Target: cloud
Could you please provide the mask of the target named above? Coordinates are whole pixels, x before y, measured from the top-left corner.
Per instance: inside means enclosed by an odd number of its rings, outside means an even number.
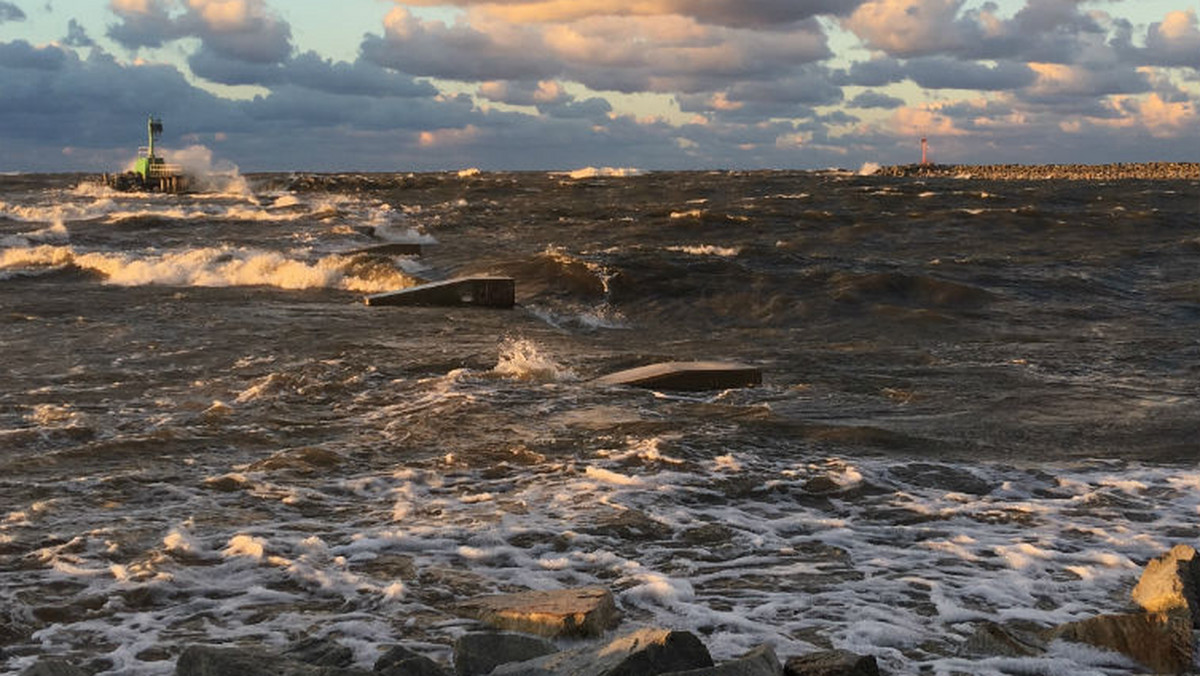
[[[1049,63],[1028,63],[1029,68],[1036,74],[1036,80],[1027,88],[1019,93],[1024,100],[1045,103],[1065,102],[1069,103],[1117,94],[1134,94],[1150,92],[1151,86],[1147,74],[1132,68],[1095,68]]]
[[[68,56],[67,52],[55,46],[35,47],[22,40],[8,43],[0,43],[0,67],[13,69],[54,71],[61,69]]]
[[[692,17],[678,14],[626,15],[589,13],[584,17],[557,23],[528,23],[500,20],[492,9],[474,11],[450,26],[441,21],[423,20],[399,5],[386,16],[384,36],[368,35],[361,50],[364,57],[380,65],[415,75],[462,81],[533,81],[563,79],[577,82],[597,91],[677,93],[711,92],[737,81],[779,78],[808,63],[819,61],[831,55],[823,29],[817,21],[808,19],[790,24],[786,30],[756,31],[704,24]]]
[[[367,35],[360,50],[365,58],[379,65],[416,75],[456,80],[496,80],[551,79],[558,75],[562,67],[547,55],[541,36],[534,30],[504,24],[494,25],[491,33],[463,24],[448,26],[442,21],[424,21],[399,6],[390,11],[385,20],[384,36]]]
[[[1148,29],[1144,61],[1150,65],[1187,67],[1194,69],[1200,68],[1200,25],[1195,8],[1184,11],[1173,11],[1168,13],[1162,21],[1151,25]]]
[[[267,7],[265,0],[185,0],[181,11],[178,0],[111,0],[110,8],[122,22],[109,27],[107,35],[126,48],[134,50],[144,47],[160,47],[164,44],[187,37],[200,38],[204,49],[225,58],[254,63],[276,63],[285,60],[292,51],[290,26]]]
[[[95,46],[96,43],[91,39],[82,25],[73,18],[68,22],[68,33],[62,44],[72,47],[86,48]]]
[[[671,15],[688,18],[707,25],[771,30],[820,15],[839,15],[851,11],[861,0],[394,0],[398,5],[417,6],[445,6],[471,7],[505,22],[520,23],[566,23],[599,16],[644,17]]]
[[[10,2],[0,1],[0,24],[11,22],[24,21],[27,17],[20,8]]]
[[[954,25],[965,0],[870,0],[860,6],[847,18],[843,20],[843,25],[859,37],[869,47],[896,56],[919,56],[958,50],[962,45],[959,28]]]
[[[848,106],[855,108],[873,108],[894,109],[906,105],[903,99],[871,91],[863,91],[848,102]]]
[[[919,86],[929,89],[960,89],[986,91],[997,91],[1012,90],[1033,84],[1037,77],[1035,71],[1025,64],[1008,61],[1001,61],[992,66],[976,61],[966,61],[940,56],[930,56],[909,60],[904,68],[905,75]]]
[[[572,99],[560,83],[553,80],[543,80],[535,83],[527,82],[494,81],[481,83],[479,90],[480,96],[488,100],[511,105],[526,106],[531,106],[566,103]]]
[[[230,59],[203,46],[188,58],[188,64],[193,74],[213,82],[228,85],[255,85],[272,88],[289,85],[320,92],[352,96],[391,97],[430,97],[437,94],[437,89],[427,82],[419,81],[360,58],[354,62],[334,61],[309,50],[279,63],[259,63]]]

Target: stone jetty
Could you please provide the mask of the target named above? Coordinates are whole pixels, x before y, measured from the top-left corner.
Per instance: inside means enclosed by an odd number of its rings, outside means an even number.
[[[1009,164],[974,165],[952,164],[913,164],[882,167],[872,175],[893,177],[952,178],[994,180],[1047,180],[1051,179],[1094,181],[1131,180],[1200,180],[1200,162],[1150,162],[1146,163],[1124,163],[1093,165],[1081,164],[1049,164],[1031,165]]]

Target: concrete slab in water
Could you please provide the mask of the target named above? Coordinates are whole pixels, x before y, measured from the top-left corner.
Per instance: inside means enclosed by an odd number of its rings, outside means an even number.
[[[423,245],[416,243],[411,243],[389,242],[345,251],[340,255],[357,255],[364,254],[390,256],[405,255],[421,255],[423,252]]]
[[[497,277],[469,277],[437,282],[401,290],[371,295],[365,298],[365,304],[373,306],[456,306],[469,305],[500,308],[512,308],[515,303],[515,282],[513,278]]]
[[[762,381],[761,369],[738,363],[704,361],[690,362],[665,362],[614,373],[595,379],[595,383],[608,386],[624,385],[654,389],[695,391],[719,390],[760,385]]]

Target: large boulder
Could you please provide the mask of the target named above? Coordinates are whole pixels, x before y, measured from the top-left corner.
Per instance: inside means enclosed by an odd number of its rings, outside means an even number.
[[[1193,641],[1191,617],[1185,611],[1177,610],[1169,613],[1144,613],[1103,615],[1059,626],[1049,633],[1049,638],[1085,643],[1124,654],[1160,674],[1182,674],[1191,670],[1193,663]]]
[[[372,672],[361,669],[311,665],[300,661],[285,658],[278,654],[258,649],[219,647],[199,645],[192,645],[185,649],[176,662],[175,676],[298,676],[378,676]]]
[[[63,660],[57,659],[41,659],[32,666],[21,672],[21,676],[88,676],[87,672],[81,668]]]
[[[844,650],[829,650],[789,658],[784,667],[784,676],[880,676],[876,660],[873,656],[865,656]]]
[[[430,658],[401,645],[395,645],[377,659],[373,666],[376,676],[449,676],[447,670]]]
[[[523,662],[557,652],[558,648],[552,642],[540,637],[512,632],[490,631],[469,633],[459,637],[454,644],[453,654],[455,673],[459,676],[484,676],[500,665],[515,662]]]
[[[1197,590],[1200,579],[1200,558],[1193,547],[1181,544],[1174,547],[1167,553],[1152,560],[1147,564],[1139,581],[1132,592],[1132,599],[1147,611],[1153,613],[1165,612],[1184,608],[1194,623],[1200,620],[1200,607],[1197,603]]]
[[[283,653],[286,658],[317,666],[347,667],[353,663],[353,652],[351,648],[341,645],[329,638],[305,637],[294,642],[287,647]]]
[[[715,666],[684,671],[672,672],[665,676],[783,676],[783,666],[772,648],[768,645],[761,645],[751,650],[738,659],[723,662]]]
[[[640,630],[597,645],[563,651],[524,662],[502,665],[492,672],[492,676],[653,676],[714,666],[708,650],[696,636],[688,632],[649,628]]]
[[[617,624],[619,616],[612,593],[603,587],[588,587],[576,589],[545,591],[533,591],[510,594],[485,596],[467,600],[459,605],[459,612],[500,629],[537,635],[550,638],[567,637],[596,637]]]

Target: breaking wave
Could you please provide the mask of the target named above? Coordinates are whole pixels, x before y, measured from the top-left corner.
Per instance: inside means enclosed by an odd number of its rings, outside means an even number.
[[[42,245],[28,248],[8,249],[0,252],[0,271],[9,272],[39,268],[71,266],[103,275],[107,284],[126,286],[162,285],[206,287],[267,286],[296,290],[322,288],[371,293],[407,288],[417,282],[391,265],[356,257],[326,256],[310,262],[288,257],[281,253],[249,248],[213,247],[156,253],[79,252],[69,246]]]

